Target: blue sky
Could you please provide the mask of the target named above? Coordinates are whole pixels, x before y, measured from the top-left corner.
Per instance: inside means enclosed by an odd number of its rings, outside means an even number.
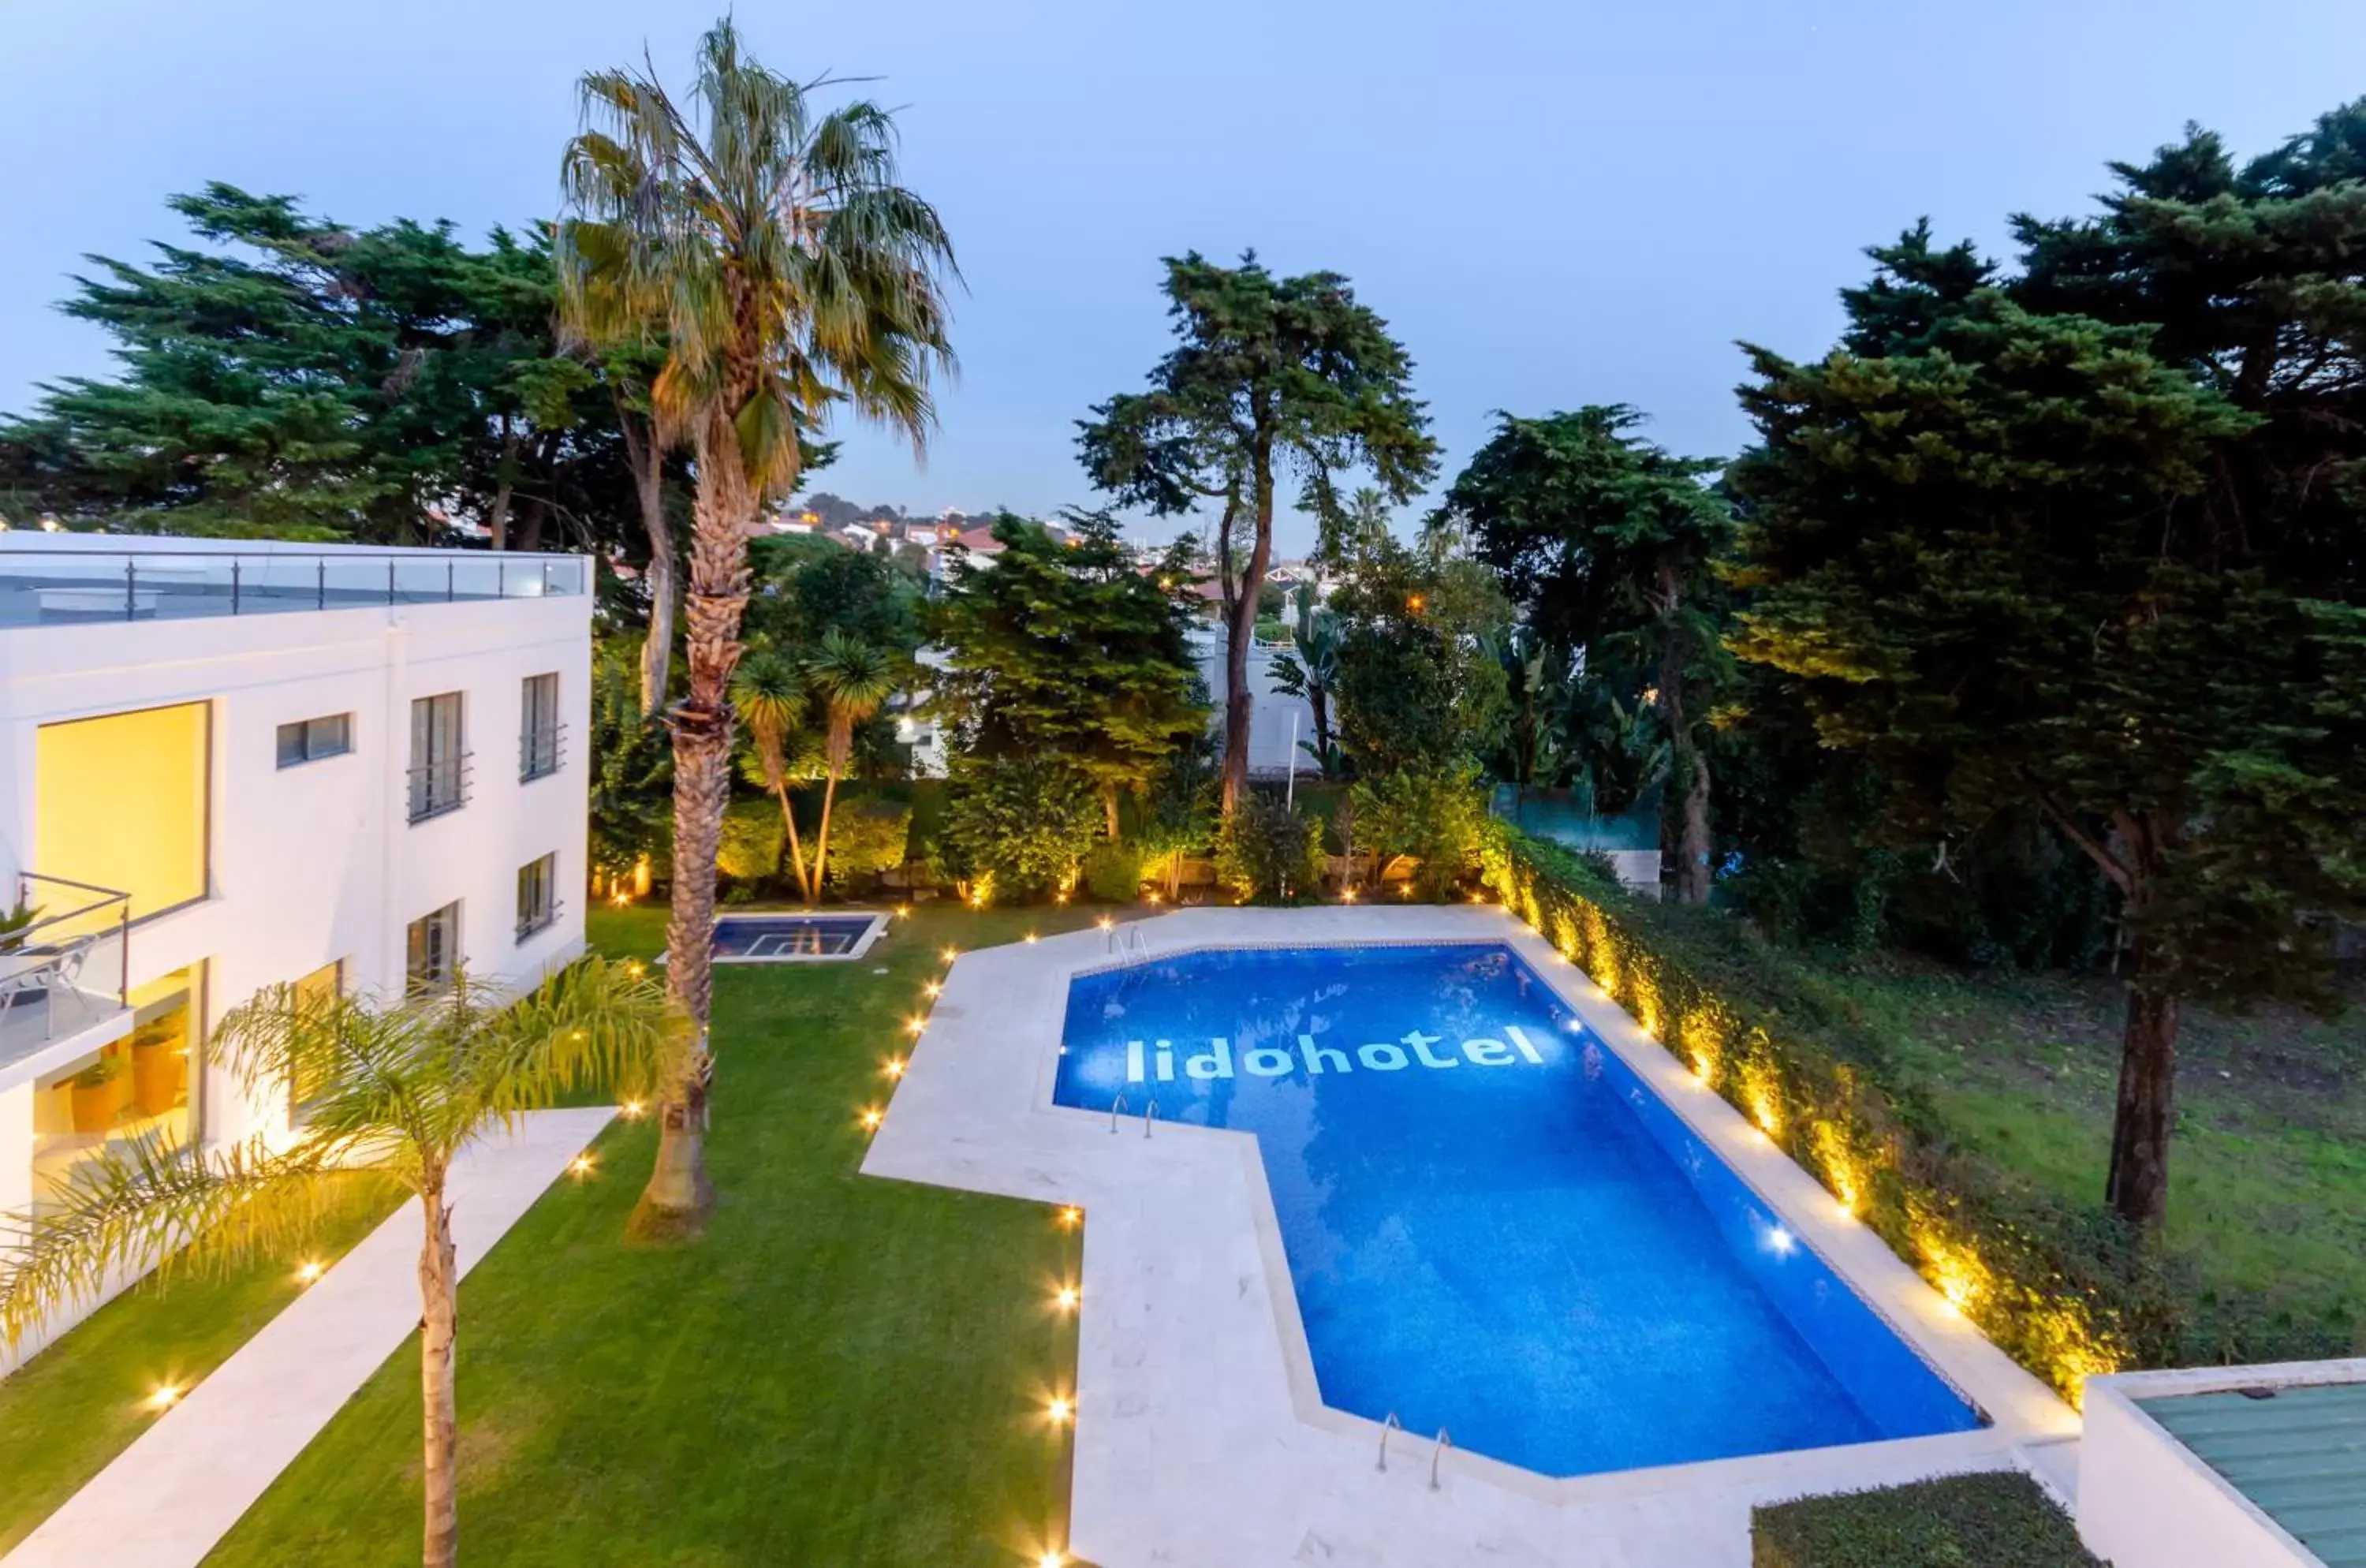
[[[874,95],[903,108],[908,179],[945,212],[969,281],[955,323],[963,369],[924,470],[896,441],[854,430],[823,486],[862,501],[1044,510],[1087,498],[1070,437],[1087,403],[1136,384],[1166,344],[1156,258],[1189,247],[1224,256],[1253,244],[1278,268],[1343,270],[1410,345],[1451,474],[1483,437],[1489,416],[1623,400],[1650,412],[1656,438],[1690,454],[1729,454],[1749,436],[1732,399],[1741,337],[1802,355],[1828,347],[1839,321],[1834,291],[1865,275],[1859,251],[1929,212],[1941,233],[2001,249],[2006,213],[2080,211],[2112,158],[2138,158],[2195,118],[2258,152],[2366,85],[2366,7],[2352,0],[1984,0],[1977,6],[1908,0],[1461,0],[1456,4],[908,0],[904,4],[741,4],[738,17],[760,58],[783,72],[877,74]],[[470,231],[552,211],[558,146],[575,127],[574,78],[649,50],[673,81],[718,0],[0,0],[0,73],[10,148],[0,180],[0,409],[22,411],[39,379],[107,370],[104,338],[51,309],[84,251],[137,257],[149,238],[176,238],[161,199],[212,178],[302,197],[345,223],[448,217]]]

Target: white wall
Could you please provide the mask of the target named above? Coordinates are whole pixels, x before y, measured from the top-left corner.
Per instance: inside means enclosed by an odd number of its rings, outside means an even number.
[[[199,961],[207,963],[206,1028],[257,990],[343,960],[349,989],[391,993],[403,982],[406,924],[445,903],[460,901],[463,959],[474,974],[526,984],[581,952],[586,881],[591,597],[569,595],[216,617],[0,627],[0,874],[37,871],[36,734],[40,724],[175,703],[208,701],[212,710],[209,897],[136,925],[130,936],[130,983],[135,987]],[[466,693],[464,728],[472,763],[467,805],[416,825],[407,821],[411,699],[456,690]],[[523,680],[557,671],[563,733],[559,771],[527,784],[517,777]],[[204,1088],[205,1134],[217,1140],[287,1131],[285,1095],[268,1092],[247,1103],[228,1076],[215,1068]],[[0,1211],[29,1201],[32,1085],[0,1090]],[[275,743],[282,722],[352,713],[351,753],[280,770]],[[516,870],[555,851],[559,919],[522,944],[514,937]]]
[[[1274,689],[1272,671],[1273,655],[1289,649],[1252,643],[1248,658],[1248,686],[1252,698],[1248,766],[1251,775],[1261,778],[1283,778],[1294,766],[1301,777],[1320,777],[1320,768],[1308,752],[1291,747],[1291,724],[1295,715],[1297,739],[1310,743],[1315,739],[1311,705],[1306,699]],[[1220,739],[1223,733],[1227,686],[1224,645],[1221,626],[1195,626],[1190,637],[1212,705],[1211,725]],[[1335,734],[1335,703],[1331,716]]]
[[[2366,1381],[2366,1359],[2259,1367],[2223,1367],[2090,1378],[2083,1394],[2084,1432],[2079,1444],[2077,1523],[2089,1551],[2117,1568],[2312,1568],[2318,1561],[2192,1452],[2137,1407],[2135,1399],[2254,1386],[2286,1386],[2308,1382]]]

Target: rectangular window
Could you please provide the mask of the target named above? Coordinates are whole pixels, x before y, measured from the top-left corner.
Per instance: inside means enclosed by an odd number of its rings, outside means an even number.
[[[130,918],[137,919],[207,897],[208,875],[210,708],[201,701],[39,726],[35,738],[33,860],[24,869],[94,889],[127,893]],[[61,895],[41,899],[52,918],[74,908]],[[123,907],[112,904],[93,916],[94,922],[112,924]],[[54,937],[74,934],[77,926],[53,928]],[[76,899],[99,899],[104,892],[93,891]]]
[[[555,773],[559,768],[561,728],[558,718],[558,673],[551,672],[528,677],[523,682],[521,716],[520,777],[523,783]]]
[[[516,875],[516,936],[521,942],[554,923],[560,909],[555,896],[557,858],[554,852],[521,867]]]
[[[437,989],[450,983],[459,966],[459,904],[456,901],[410,923],[407,929],[406,983],[413,990]]]
[[[288,1001],[299,1012],[329,1007],[344,994],[344,961],[336,960],[290,983]],[[300,1072],[288,1082],[291,1125],[300,1127],[307,1122],[311,1104],[327,1087],[325,1083]]]
[[[307,762],[345,754],[351,750],[351,714],[341,714],[284,724],[277,727],[276,744],[277,766],[283,769]]]
[[[463,746],[463,694],[456,692],[413,700],[409,784],[409,818],[415,822],[458,808],[466,800],[468,754]]]

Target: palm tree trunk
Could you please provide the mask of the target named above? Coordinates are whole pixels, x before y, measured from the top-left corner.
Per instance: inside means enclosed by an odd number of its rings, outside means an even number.
[[[657,1165],[640,1204],[651,1220],[677,1224],[702,1217],[713,1197],[703,1163],[711,1067],[704,1053],[712,1005],[712,943],[719,840],[729,788],[732,721],[727,688],[742,650],[738,634],[749,587],[746,541],[757,512],[734,425],[728,415],[717,412],[700,429],[696,445],[697,476],[686,600],[687,690],[669,715],[675,756],[674,836],[668,948],[668,989],[698,1025],[700,1044],[681,1080],[659,1107],[660,1146]]]
[[[423,1184],[422,1197],[425,1232],[418,1269],[422,1308],[421,1343],[424,1502],[422,1560],[425,1568],[453,1568],[457,1555],[456,1349],[456,1269],[451,1219],[439,1177]]]
[[[1675,620],[1681,589],[1672,569],[1663,568],[1661,574],[1662,629],[1660,701],[1684,794],[1677,836],[1676,891],[1679,902],[1693,905],[1707,903],[1711,883],[1709,818],[1710,780],[1707,766],[1686,714],[1684,685],[1685,645]]]
[[[824,877],[834,802],[835,787],[839,776],[840,765],[833,761],[826,773],[825,796],[818,830],[816,853],[813,864],[810,902],[818,902]]]
[[[801,896],[809,906],[816,901],[813,889],[807,878],[806,868],[790,800],[783,781],[775,779],[774,790],[783,812],[786,838],[792,853],[794,870]]]

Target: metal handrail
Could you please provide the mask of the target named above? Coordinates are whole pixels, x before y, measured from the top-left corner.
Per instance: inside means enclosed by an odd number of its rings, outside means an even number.
[[[1110,1132],[1113,1134],[1118,1131],[1119,1119],[1127,1107],[1126,1098],[1121,1092],[1114,1100],[1111,1106]]]
[[[0,937],[0,955],[20,954],[42,960],[60,960],[74,950],[76,942],[94,943],[111,928],[118,940],[118,974],[116,993],[118,1005],[129,1005],[129,939],[130,895],[127,892],[42,874],[20,871],[17,876],[16,903],[34,908],[32,884],[41,884],[98,896],[72,908],[41,917]],[[69,932],[59,929],[73,921],[85,922],[79,930]],[[111,908],[113,913],[96,920],[89,919]]]
[[[560,720],[533,731],[522,733],[520,740],[520,782],[530,782],[560,772],[566,727]]]
[[[1440,1427],[1433,1450],[1433,1460],[1429,1481],[1429,1489],[1433,1491],[1440,1490],[1439,1465],[1444,1450],[1452,1446],[1451,1435],[1446,1427]]]
[[[43,607],[61,615],[111,617],[118,606],[122,619],[178,618],[166,602],[208,600],[224,603],[230,615],[331,607],[332,571],[336,604],[346,606],[373,602],[393,604],[534,597],[577,597],[592,591],[591,557],[544,552],[530,554],[458,548],[361,547],[334,549],[73,547],[14,543],[0,548],[0,582],[37,591],[77,592],[77,603]]]
[[[1158,1107],[1154,1097],[1146,1105],[1144,1117],[1144,1136],[1146,1141],[1152,1136],[1152,1124],[1158,1115]]]
[[[1385,1416],[1381,1426],[1378,1463],[1376,1467],[1380,1472],[1385,1472],[1389,1433],[1392,1429],[1402,1431],[1402,1425],[1395,1412],[1391,1410]]]
[[[453,756],[410,768],[406,773],[409,783],[409,821],[415,824],[458,809],[468,803],[473,751],[464,750]],[[448,796],[439,793],[439,784],[444,784],[448,775]]]

